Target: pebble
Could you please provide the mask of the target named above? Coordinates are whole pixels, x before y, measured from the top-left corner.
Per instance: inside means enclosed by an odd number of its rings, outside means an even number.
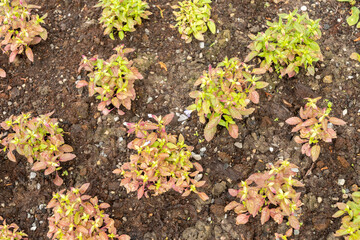
[[[269,148],[270,152],[273,152],[274,148],[272,147]]]
[[[188,118],[185,114],[181,114],[178,119],[179,123],[180,122],[187,120]]]
[[[201,153],[204,153],[206,151],[206,147],[202,147],[200,150]]]
[[[117,116],[115,117],[114,118],[115,123],[116,122],[119,121],[120,118]]]
[[[346,109],[344,109],[343,112],[343,116],[345,116],[347,114],[348,110]]]
[[[203,49],[205,45],[204,42],[200,42],[199,45],[201,49]]]
[[[29,177],[30,179],[34,179],[35,178],[37,174],[34,172],[30,172],[30,176]]]
[[[35,221],[32,225],[32,227],[30,229],[31,231],[35,231],[37,229]]]
[[[294,235],[299,235],[300,231],[296,229],[294,231]]]
[[[243,146],[243,144],[239,142],[237,142],[233,145],[236,145],[234,146],[241,149]]]
[[[343,186],[345,183],[345,179],[338,179],[338,185]]]
[[[198,161],[201,160],[202,157],[200,157],[202,156],[193,152],[191,152],[191,154],[194,159]]]
[[[332,83],[332,76],[330,75],[328,75],[324,77],[323,80],[324,83],[329,83],[327,84]]]
[[[36,187],[39,191],[41,187],[41,185],[42,184],[38,183],[37,182]]]
[[[318,203],[320,203],[324,200],[320,197],[317,198]]]
[[[301,11],[306,11],[307,9],[307,7],[305,5],[301,7]]]
[[[147,99],[147,103],[150,103],[153,99],[151,96]]]

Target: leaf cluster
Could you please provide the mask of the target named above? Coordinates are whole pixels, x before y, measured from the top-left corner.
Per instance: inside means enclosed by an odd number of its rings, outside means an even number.
[[[89,72],[88,77],[90,78],[89,82],[82,80],[77,83],[77,88],[88,86],[90,96],[97,94],[96,98],[101,101],[98,105],[98,110],[106,115],[114,108],[118,109],[118,114],[123,116],[124,112],[119,108],[122,106],[129,110],[131,109],[131,100],[134,100],[136,96],[134,85],[135,80],[144,78],[133,65],[132,67],[133,62],[128,60],[126,57],[127,54],[134,51],[134,49],[124,48],[124,44],[115,48],[116,54],[112,55],[108,60],[99,59],[97,55],[89,59],[84,56],[80,64],[79,71],[80,72],[82,68]]]
[[[340,2],[349,2],[352,7],[351,10],[351,15],[347,17],[347,19],[346,20],[349,26],[353,26],[353,25],[357,24],[356,27],[359,28],[360,28],[360,23],[359,19],[360,15],[360,10],[359,8],[355,6],[356,2],[356,0],[337,0]]]
[[[28,235],[21,231],[18,231],[19,227],[14,223],[13,223],[9,225],[6,224],[6,220],[4,220],[0,215],[0,221],[4,221],[2,222],[4,223],[0,224],[0,239],[5,240],[25,240],[29,239],[25,237]]]
[[[158,117],[154,115],[150,115],[157,123],[141,120],[137,123],[124,123],[128,129],[128,134],[135,134],[136,138],[128,144],[128,148],[136,150],[138,152],[130,156],[130,161],[122,165],[120,169],[114,170],[114,173],[122,175],[121,186],[125,187],[128,193],[130,192],[137,191],[138,200],[144,195],[148,198],[148,192],[152,192],[155,196],[166,192],[172,189],[182,194],[182,196],[188,196],[191,192],[195,192],[199,197],[205,201],[209,198],[204,192],[200,192],[196,189],[204,185],[206,181],[198,181],[193,178],[203,170],[199,163],[190,161],[192,147],[184,144],[184,138],[181,134],[177,136],[166,133],[165,126],[169,124],[173,118],[174,114],[172,113],[162,117]],[[191,172],[192,167],[196,167],[196,171]]]
[[[352,193],[352,197],[353,201],[348,201],[346,204],[338,201],[337,206],[340,209],[332,216],[335,218],[339,217],[345,214],[347,215],[342,218],[342,224],[339,230],[336,231],[335,236],[344,236],[346,240],[355,240],[360,239],[360,192],[358,191]]]
[[[142,18],[147,20],[150,14],[151,16],[151,12],[145,10],[149,8],[148,3],[144,1],[140,0],[124,0],[120,1],[108,0],[100,0],[98,4],[94,7],[100,7],[103,9],[100,21],[105,29],[104,31],[104,35],[108,34],[111,39],[115,41],[114,35],[114,31],[118,31],[118,35],[121,40],[125,37],[125,32],[135,32],[135,25],[142,25]]]
[[[336,138],[336,131],[332,128],[332,124],[337,125],[344,125],[347,123],[342,120],[334,117],[330,117],[329,115],[332,109],[332,103],[328,101],[327,108],[319,108],[316,104],[321,97],[312,99],[310,98],[304,98],[308,101],[304,108],[301,108],[299,113],[300,117],[292,117],[286,120],[286,123],[290,125],[296,125],[292,130],[292,132],[300,131],[300,136],[295,136],[294,141],[298,143],[303,144],[301,149],[302,153],[312,158],[313,162],[318,159],[321,149],[319,143],[320,140],[327,142],[332,142],[332,139]]]
[[[175,15],[177,23],[174,27],[177,27],[182,39],[186,40],[186,43],[190,43],[192,40],[192,34],[197,40],[204,41],[204,37],[203,34],[209,29],[214,35],[216,32],[216,26],[214,20],[210,19],[211,15],[211,5],[210,7],[211,0],[186,0],[178,3],[179,5],[172,6],[173,9],[177,9],[180,11],[173,11],[174,16]]]
[[[39,8],[38,6],[29,4],[24,0],[0,0],[0,39],[2,39],[0,46],[5,53],[10,53],[9,59],[10,63],[14,61],[17,54],[21,54],[24,52],[30,61],[34,62],[33,52],[29,46],[37,44],[42,40],[47,40],[47,30],[39,24],[44,23],[43,19],[46,17],[46,13],[41,19],[38,15],[31,14],[31,10],[35,8]]]
[[[264,73],[264,69],[259,68],[255,68],[242,62],[237,58],[226,59],[217,65],[213,70],[210,65],[208,72],[205,71],[201,77],[195,82],[194,86],[200,86],[201,90],[194,91],[190,93],[190,97],[195,99],[195,104],[190,105],[187,110],[197,110],[200,122],[204,124],[207,117],[209,120],[204,131],[205,139],[209,141],[214,137],[218,124],[227,128],[230,135],[234,138],[238,138],[238,128],[234,119],[242,119],[243,115],[249,115],[254,112],[255,108],[248,108],[248,104],[252,102],[256,104],[259,103],[259,95],[256,90],[266,87],[268,83],[262,81],[258,81],[261,77],[254,75]]]
[[[316,41],[321,38],[320,23],[320,19],[314,21],[310,19],[307,13],[301,15],[297,13],[297,9],[288,14],[279,14],[279,18],[278,22],[266,22],[269,27],[264,33],[258,33],[258,35],[248,35],[254,41],[247,47],[252,51],[246,56],[245,63],[257,56],[264,58],[260,65],[271,72],[273,71],[272,65],[274,64],[275,71],[283,78],[287,73],[288,77],[292,77],[299,72],[299,67],[304,67],[309,75],[314,75],[315,71],[313,63],[324,59],[319,46]],[[286,23],[283,22],[285,18]]]
[[[63,129],[58,126],[57,118],[49,118],[54,112],[32,118],[30,113],[23,114],[19,116],[10,116],[8,119],[1,123],[1,127],[6,130],[12,129],[13,133],[9,133],[6,137],[2,139],[0,143],[5,146],[3,150],[8,150],[7,157],[13,162],[17,161],[13,152],[15,149],[17,153],[26,157],[28,162],[33,164],[32,170],[37,171],[45,169],[45,175],[48,175],[56,171],[56,175],[54,182],[56,185],[60,185],[64,182],[58,175],[57,171],[61,169],[60,163],[74,159],[76,156],[70,153],[74,150],[71,146],[64,144],[63,133]]]
[[[230,195],[239,198],[241,202],[233,201],[225,207],[225,211],[234,210],[237,215],[236,224],[246,224],[251,216],[255,217],[259,213],[261,213],[261,224],[266,223],[271,218],[280,225],[283,221],[284,217],[288,217],[288,221],[291,227],[295,229],[300,229],[300,223],[298,219],[297,211],[302,204],[300,197],[301,193],[295,191],[292,187],[304,187],[304,184],[293,178],[298,171],[298,167],[286,160],[276,162],[275,165],[269,164],[270,170],[264,172],[252,174],[247,180],[239,183],[239,189],[229,189]]]
[[[72,188],[65,193],[65,189],[53,195],[52,200],[48,203],[47,208],[53,209],[53,215],[48,218],[49,226],[49,230],[47,235],[50,239],[69,240],[81,239],[86,240],[106,240],[111,239],[130,240],[130,237],[126,235],[119,236],[114,225],[116,223],[102,210],[111,206],[106,203],[99,203],[98,198],[87,195],[84,195],[90,184],[86,183],[79,188]]]

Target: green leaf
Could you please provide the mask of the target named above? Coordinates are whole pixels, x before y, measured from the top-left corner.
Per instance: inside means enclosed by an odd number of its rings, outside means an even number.
[[[352,15],[350,16],[346,19],[348,24],[351,26],[355,25],[357,22],[358,24],[360,11],[357,7],[352,7],[351,9]]]
[[[214,34],[216,33],[216,26],[213,20],[209,20],[207,24],[211,32]]]

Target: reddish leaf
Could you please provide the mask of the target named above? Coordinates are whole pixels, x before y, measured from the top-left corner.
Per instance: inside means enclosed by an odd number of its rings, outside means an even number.
[[[103,209],[108,208],[111,206],[107,203],[101,203],[99,206],[99,208]]]
[[[310,126],[318,122],[319,121],[315,118],[312,118],[307,120],[300,125],[303,127]]]
[[[64,153],[66,154],[62,154],[59,159],[59,161],[64,162],[69,161],[75,158],[76,156],[75,154],[69,153]]]
[[[299,230],[300,226],[299,220],[293,215],[289,217],[289,220],[290,226],[297,230]]]
[[[311,156],[313,161],[316,161],[318,159],[320,152],[320,146],[318,145],[314,145],[311,149]]]
[[[73,148],[69,145],[65,144],[60,147],[59,148],[60,151],[67,152],[73,152]]]
[[[204,136],[205,138],[208,142],[212,140],[216,132],[216,127],[214,127],[210,129],[209,128],[205,128],[204,131]]]
[[[59,177],[57,173],[56,172],[56,176],[54,180],[53,181],[54,184],[58,186],[62,185],[63,183],[63,179]]]
[[[290,125],[296,125],[302,122],[302,120],[300,118],[296,117],[292,117],[288,119],[285,121],[285,122]]]
[[[113,97],[115,98],[112,98],[111,102],[116,108],[120,108],[120,102],[118,98],[117,97]]]
[[[238,215],[236,219],[236,223],[237,225],[242,224],[246,224],[248,222],[250,215],[246,214],[242,214]]]
[[[16,162],[16,159],[13,153],[11,152],[13,151],[9,151],[7,154],[7,158],[8,157],[10,161]]]
[[[238,138],[238,126],[235,124],[229,124],[229,128],[228,131],[231,137],[236,138],[234,139]]]
[[[5,78],[6,76],[6,72],[4,70],[0,68],[0,77]]]
[[[9,57],[9,61],[10,63],[14,61],[16,56],[18,52],[17,49],[16,51],[12,51],[12,52]]]
[[[270,218],[270,211],[268,207],[266,207],[262,209],[261,216],[261,223],[262,225],[267,222]]]
[[[229,203],[224,209],[225,213],[226,212],[233,209],[241,204],[235,201],[233,201]]]
[[[84,80],[80,80],[76,85],[76,88],[80,88],[88,85],[88,82]]]
[[[174,113],[169,113],[171,114],[167,114],[167,115],[163,117],[163,123],[164,125],[168,125],[172,120],[174,116]]]
[[[240,190],[233,189],[229,189],[228,191],[231,196],[236,197],[239,191]]]
[[[117,174],[119,174],[123,171],[120,169],[115,169],[115,171],[114,169],[112,173]]]
[[[84,184],[80,187],[79,192],[82,194],[84,194],[89,187],[90,185],[90,183],[86,183]]]
[[[295,142],[301,144],[306,142],[309,140],[303,139],[302,139],[298,136],[297,135],[294,139]]]
[[[46,162],[36,162],[32,168],[32,170],[37,171],[45,169],[47,165]]]
[[[130,240],[131,239],[130,236],[126,235],[121,235],[119,238],[119,240]]]
[[[334,117],[330,117],[329,120],[332,124],[337,125],[345,125],[346,123],[346,122],[338,118]]]
[[[144,193],[144,186],[143,186],[139,188],[138,191],[137,198],[140,199],[141,199]]]
[[[31,48],[27,47],[26,52],[25,50],[26,55],[31,62],[35,61],[34,60],[33,52],[32,52]]]
[[[250,91],[249,98],[253,103],[258,104],[259,102],[259,96],[258,92],[254,91],[252,91],[251,93]]]
[[[221,115],[217,116],[214,115],[216,114],[212,114],[207,125],[206,124],[206,128],[210,129],[215,128],[216,128],[216,127],[220,121],[221,119]]]
[[[203,192],[198,192],[200,193],[197,193],[201,200],[206,201],[209,199],[208,195],[207,194]]]

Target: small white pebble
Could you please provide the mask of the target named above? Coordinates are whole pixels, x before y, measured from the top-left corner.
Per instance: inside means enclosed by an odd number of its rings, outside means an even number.
[[[29,177],[30,179],[34,179],[35,178],[37,174],[34,172],[30,172],[30,176]]]
[[[238,142],[237,142],[233,145],[236,145],[234,146],[241,149],[243,147],[242,143]]]
[[[196,160],[198,161],[201,160],[201,155],[197,154],[193,152],[191,152],[192,157]]]
[[[204,42],[200,42],[199,45],[202,50],[205,46]]]
[[[348,110],[346,109],[344,110],[343,111],[343,116],[345,116],[347,114]]]
[[[274,148],[273,147],[269,147],[270,152],[273,152],[274,150]]]
[[[343,186],[345,183],[345,179],[338,179],[338,185]]]
[[[35,221],[32,225],[32,227],[30,229],[31,231],[35,231],[37,229]]]
[[[200,149],[200,153],[201,151],[202,153],[206,151],[206,147],[204,147]]]
[[[320,197],[317,198],[318,203],[321,203],[323,199]]]
[[[306,11],[307,9],[307,7],[305,5],[301,7],[301,11]]]

